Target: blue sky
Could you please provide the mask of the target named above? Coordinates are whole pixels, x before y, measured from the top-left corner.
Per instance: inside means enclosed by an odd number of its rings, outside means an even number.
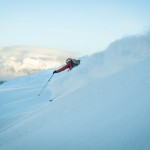
[[[74,1],[42,0],[28,0],[24,1],[16,0],[6,0],[4,1],[0,1],[0,47],[19,45],[26,45],[41,46],[49,48],[54,48],[64,50],[75,51],[81,55],[90,54],[104,49],[113,41],[117,39],[125,36],[137,34],[142,33],[149,31],[150,25],[150,11],[149,7],[150,5],[150,1],[142,0],[138,1],[138,0],[129,1],[109,0],[102,1],[98,0],[78,0]]]

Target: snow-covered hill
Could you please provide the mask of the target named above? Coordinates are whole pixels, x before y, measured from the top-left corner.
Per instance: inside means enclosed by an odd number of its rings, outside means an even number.
[[[70,72],[65,72],[57,74],[53,77],[51,81],[40,97],[39,98],[38,94],[51,75],[53,70],[44,71],[37,74],[18,78],[5,83],[0,86],[0,149],[3,150],[34,150],[50,150],[104,150],[149,150],[150,146],[150,126],[149,128],[150,120],[150,64],[150,38],[149,34],[144,36],[124,38],[111,44],[106,51],[92,55],[92,56],[82,58],[81,65]],[[53,102],[47,101],[53,97]]]

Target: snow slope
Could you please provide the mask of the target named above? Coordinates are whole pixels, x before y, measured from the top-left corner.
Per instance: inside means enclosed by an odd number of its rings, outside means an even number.
[[[53,70],[44,71],[37,74],[18,78],[5,83],[0,86],[0,139],[0,150],[34,150],[32,149],[41,150],[86,150],[113,150],[149,150],[150,146],[150,116],[150,59],[150,38],[149,34],[144,36],[125,38],[115,42],[104,52],[95,54],[90,57],[86,57],[82,58],[81,65],[70,72],[65,72],[55,75],[41,96],[39,98],[38,93],[51,75]],[[51,98],[55,98],[53,102],[47,101]]]

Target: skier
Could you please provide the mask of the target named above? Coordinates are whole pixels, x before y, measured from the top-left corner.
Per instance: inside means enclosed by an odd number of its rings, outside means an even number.
[[[72,59],[73,58],[68,58],[66,61],[66,65],[61,68],[54,71],[53,74],[58,73],[67,69],[71,70],[72,69],[80,64],[80,60]]]

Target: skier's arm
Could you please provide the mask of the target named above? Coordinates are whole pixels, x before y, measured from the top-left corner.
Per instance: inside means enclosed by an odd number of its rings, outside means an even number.
[[[55,73],[58,73],[67,69],[68,68],[70,68],[70,63],[67,64],[61,68],[57,70],[55,70]]]

